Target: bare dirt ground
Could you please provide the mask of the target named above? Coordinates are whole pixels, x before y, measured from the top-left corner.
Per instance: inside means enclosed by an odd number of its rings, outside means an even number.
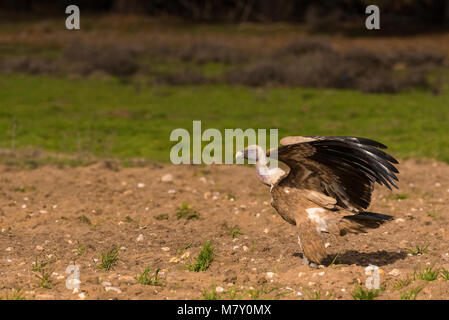
[[[0,298],[23,297],[27,299],[202,299],[218,290],[217,298],[230,299],[272,298],[291,299],[351,299],[356,283],[366,284],[365,267],[372,263],[380,268],[381,291],[377,299],[396,299],[416,288],[421,288],[417,299],[445,299],[449,297],[449,283],[442,272],[434,281],[418,280],[400,282],[428,268],[435,270],[449,267],[448,227],[449,165],[430,161],[406,160],[400,164],[400,190],[391,192],[377,186],[370,211],[395,215],[395,220],[363,235],[350,235],[329,241],[329,260],[338,255],[333,265],[318,269],[302,266],[295,228],[281,219],[270,205],[269,188],[259,183],[253,168],[242,166],[184,166],[156,165],[144,168],[116,168],[103,161],[88,167],[64,168],[46,166],[31,170],[10,166],[0,166]],[[215,249],[215,257],[208,270],[200,272],[189,271],[186,265],[197,256],[202,245],[210,239]],[[161,268],[159,275],[162,286],[136,284],[136,275],[142,273],[146,267]],[[66,267],[75,262],[80,269],[80,291],[75,293],[66,288]],[[119,249],[118,261],[110,271],[98,268],[101,253],[110,249],[115,244]],[[175,212],[184,202],[199,214],[199,219],[178,219]],[[229,229],[238,225],[241,234],[235,233],[233,238]],[[422,254],[410,253],[415,247],[426,248]],[[172,174],[172,181],[163,182],[161,176]],[[49,262],[40,269],[32,264]]]

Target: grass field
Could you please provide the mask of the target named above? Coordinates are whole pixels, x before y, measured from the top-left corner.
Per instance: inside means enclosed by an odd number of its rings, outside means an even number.
[[[85,153],[100,157],[115,157],[123,160],[139,157],[160,161],[168,161],[170,147],[175,143],[169,141],[170,132],[176,128],[185,128],[191,131],[193,120],[202,120],[202,129],[217,128],[224,132],[224,128],[278,128],[280,137],[287,135],[350,135],[375,138],[390,146],[392,153],[399,157],[435,158],[444,161],[449,161],[449,133],[447,125],[449,118],[449,91],[436,96],[424,91],[416,91],[397,94],[365,94],[353,91],[289,88],[255,88],[221,85],[179,86],[159,86],[153,87],[121,82],[117,80],[73,79],[38,76],[15,75],[0,77],[0,147],[8,148],[34,147],[49,151],[72,154]]]

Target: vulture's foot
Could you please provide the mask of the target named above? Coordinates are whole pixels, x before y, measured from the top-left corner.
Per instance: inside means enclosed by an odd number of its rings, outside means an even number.
[[[315,263],[309,261],[309,260],[304,253],[301,242],[299,235],[298,236],[298,243],[300,247],[303,254],[303,258],[302,263],[303,265],[308,266],[312,268],[320,268],[318,267],[320,266]]]
[[[314,268],[320,268],[318,267],[320,266],[315,263],[309,261],[307,257],[306,257],[303,252],[303,257],[302,264],[309,267]]]

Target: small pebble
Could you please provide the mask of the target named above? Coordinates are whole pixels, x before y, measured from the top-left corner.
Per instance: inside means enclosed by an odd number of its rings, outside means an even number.
[[[166,174],[161,177],[161,181],[164,182],[171,182],[173,181],[173,177],[172,175],[168,173],[169,174]]]
[[[106,289],[105,290],[108,292],[109,291],[113,291],[117,293],[117,294],[121,294],[122,291],[118,288],[109,286],[108,286],[104,288]]]
[[[400,271],[399,270],[395,268],[396,269],[394,269],[387,274],[397,277],[396,276],[400,275]]]
[[[224,288],[220,286],[217,286],[216,288],[216,292],[219,293],[220,293],[224,292]]]

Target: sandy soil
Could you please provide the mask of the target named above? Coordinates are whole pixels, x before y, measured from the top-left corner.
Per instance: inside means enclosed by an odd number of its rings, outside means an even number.
[[[236,299],[267,298],[296,299],[351,299],[356,283],[366,284],[365,267],[372,263],[380,268],[380,279],[383,290],[376,299],[395,299],[415,288],[422,288],[417,299],[445,299],[449,297],[449,283],[441,273],[435,281],[416,280],[398,289],[398,282],[429,267],[449,269],[448,225],[449,165],[437,162],[408,160],[400,163],[400,190],[391,192],[377,186],[370,211],[392,214],[397,219],[363,235],[350,235],[329,241],[329,262],[338,254],[334,265],[316,269],[303,266],[294,227],[284,222],[270,205],[269,189],[258,182],[253,168],[242,166],[221,166],[213,167],[156,165],[144,168],[118,168],[105,161],[88,167],[62,168],[47,166],[29,170],[8,166],[0,166],[0,298],[23,296],[29,299],[203,299],[205,292],[221,291],[217,298]],[[208,270],[201,272],[188,271],[186,267],[207,240],[211,240],[215,249],[215,257]],[[109,250],[114,244],[120,248],[119,260],[111,271],[98,269],[100,253]],[[163,286],[136,284],[136,278],[146,267],[161,268],[160,277]],[[66,268],[75,262],[80,270],[80,292],[74,292],[66,288]],[[188,203],[199,215],[199,219],[177,219],[176,210],[184,203]],[[427,253],[412,255],[406,249],[427,246]],[[236,224],[243,234],[233,238],[228,229]],[[37,258],[37,263],[48,262],[41,270],[32,270]],[[173,181],[163,182],[160,178],[167,174],[172,174]],[[48,288],[43,288],[41,276],[48,277]],[[169,219],[159,219],[165,214]]]

